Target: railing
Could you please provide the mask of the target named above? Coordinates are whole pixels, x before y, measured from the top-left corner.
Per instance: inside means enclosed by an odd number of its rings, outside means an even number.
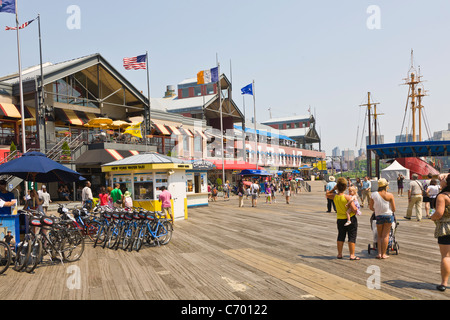
[[[73,139],[70,135],[65,137],[56,144],[53,148],[49,150],[46,154],[48,158],[55,161],[66,160],[72,160],[72,157],[73,153],[77,151],[81,146],[85,144],[84,133],[81,133]],[[71,151],[70,159],[63,159],[63,155],[64,149],[63,151],[62,147],[66,141]]]
[[[19,154],[18,150],[14,150],[14,151],[9,153],[8,156],[4,158],[0,161],[0,165],[8,162],[13,159],[15,159],[15,158],[20,156],[20,152]]]

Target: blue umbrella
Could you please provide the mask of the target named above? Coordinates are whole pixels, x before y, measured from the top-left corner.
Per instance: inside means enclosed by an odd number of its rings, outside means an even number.
[[[254,170],[246,169],[241,171],[240,175],[244,175],[261,176],[270,176],[271,174],[264,170]]]
[[[61,181],[67,183],[85,180],[87,180],[81,176],[81,174],[66,167],[50,159],[40,152],[28,152],[21,157],[10,161],[4,164],[0,165],[0,175],[12,175],[20,178],[26,181],[30,181],[42,183],[55,182]]]

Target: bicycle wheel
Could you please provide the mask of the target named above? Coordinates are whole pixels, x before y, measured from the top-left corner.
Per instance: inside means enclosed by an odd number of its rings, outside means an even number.
[[[106,233],[106,229],[105,225],[101,225],[97,233],[93,246],[94,248],[98,245],[101,245],[105,240]]]
[[[168,221],[163,221],[161,226],[160,224],[159,226],[157,236],[158,241],[161,245],[165,245],[169,243],[172,237],[173,229],[173,228],[172,224]]]
[[[9,268],[11,261],[11,251],[10,247],[6,242],[2,241],[0,241],[0,274],[3,274]]]
[[[117,250],[122,243],[127,227],[126,225],[123,225],[118,231],[117,241],[115,245],[114,244],[114,249]]]
[[[106,242],[107,242],[107,247],[110,249],[116,248],[115,247],[119,240],[120,234],[120,230],[121,230],[119,226],[112,226],[109,231],[108,234]]]
[[[27,265],[24,270],[29,273],[33,272],[37,266],[40,262],[42,255],[42,243],[40,239],[34,239],[31,246],[31,252],[28,260]]]
[[[132,244],[130,247],[129,251],[135,250],[137,252],[141,249],[144,241],[145,236],[147,229],[148,228],[144,225],[136,229],[133,237]]]
[[[26,265],[29,259],[29,257],[31,253],[31,241],[28,239],[26,239],[18,245],[17,248],[15,261],[14,270],[19,272],[23,270],[23,269]]]
[[[130,225],[125,231],[122,241],[122,249],[126,251],[130,246],[132,243],[131,239],[135,230],[135,226],[134,225]]]
[[[71,231],[68,236],[63,239],[61,247],[62,254],[65,261],[72,262],[79,260],[84,252],[85,244],[84,238],[82,234],[78,231]]]
[[[158,244],[155,237],[156,233],[156,229],[158,225],[156,222],[151,222],[147,224],[147,231],[145,235],[145,239],[148,245],[152,247],[157,245]]]
[[[86,228],[87,236],[88,236],[90,240],[95,241],[97,237],[97,233],[98,233],[101,227],[100,223],[96,221],[92,221],[88,223],[87,224]]]

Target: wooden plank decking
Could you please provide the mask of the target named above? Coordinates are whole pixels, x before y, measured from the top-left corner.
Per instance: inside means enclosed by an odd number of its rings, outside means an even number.
[[[251,207],[250,200],[246,200],[244,208],[237,208],[237,198],[211,203],[209,207],[189,209],[189,220],[176,221],[173,239],[168,246],[153,248],[145,247],[138,253],[96,248],[89,241],[81,261],[69,264],[49,264],[47,258],[34,274],[20,273],[10,269],[0,277],[0,298],[5,299],[124,300],[318,300],[351,299],[355,300],[416,299],[434,300],[449,299],[449,293],[436,292],[435,287],[440,281],[440,256],[438,246],[433,236],[434,223],[429,220],[407,221],[402,218],[406,210],[406,197],[396,198],[398,211],[397,216],[399,223],[397,238],[400,245],[400,255],[392,255],[388,260],[377,260],[374,253],[368,256],[367,247],[372,241],[372,232],[369,225],[370,211],[363,208],[363,214],[359,219],[358,240],[356,249],[361,261],[349,261],[346,246],[344,259],[336,260],[336,223],[334,214],[325,213],[326,202],[324,198],[322,185],[316,183],[312,193],[304,193],[293,196],[288,206],[279,195],[277,203],[267,204],[261,197],[256,208]],[[373,266],[379,267],[381,290],[369,289],[366,284],[371,274],[366,271]]]

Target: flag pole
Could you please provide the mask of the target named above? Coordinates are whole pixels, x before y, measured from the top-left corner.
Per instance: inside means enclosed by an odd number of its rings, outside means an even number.
[[[150,92],[150,84],[149,69],[149,65],[148,61],[149,61],[148,51],[146,51],[146,62],[147,76],[147,80],[148,98],[148,116],[146,120],[147,122],[148,120],[147,126],[145,129],[145,131],[147,131],[147,127],[148,128],[150,132],[148,134],[151,134],[151,111]],[[147,132],[146,132],[144,137],[147,145],[147,136]]]
[[[150,93],[150,84],[149,69],[149,65],[148,60],[149,62],[148,50],[146,53],[146,62],[147,76],[148,102],[148,119],[150,123],[148,124],[149,126],[150,132],[151,134],[151,110]]]
[[[218,87],[219,101],[220,117],[221,135],[221,139],[222,159],[222,175],[223,177],[222,182],[223,184],[222,187],[225,183],[226,179],[225,175],[224,146],[223,124],[222,100],[221,95],[221,91],[220,72],[220,63],[218,63]],[[225,193],[224,196],[225,198]]]
[[[252,84],[252,88],[254,107],[254,120],[255,138],[255,145],[256,147],[255,151],[256,157],[256,170],[258,170],[258,138],[257,133],[256,116],[256,112],[255,93],[255,81],[253,80]]]
[[[243,99],[243,105],[244,117],[242,125],[243,137],[243,158],[244,162],[247,162],[246,153],[246,143],[245,145],[246,139],[246,115],[245,100],[245,96],[244,94],[242,95]]]
[[[40,89],[40,95],[38,95],[39,99],[39,106],[37,114],[40,123],[41,118],[41,114],[43,119],[44,135],[44,146],[45,150],[44,155],[47,151],[47,144],[46,123],[46,114],[44,104],[45,104],[44,89],[44,82],[43,63],[42,46],[41,35],[40,14],[38,14],[38,29],[39,39],[40,61],[41,82]]]
[[[19,26],[18,9],[17,0],[15,0],[16,17],[17,39],[18,57],[19,79],[20,103],[21,110],[22,136],[22,152],[26,154],[26,142],[25,129],[24,108],[23,88],[22,77],[21,54],[20,51],[20,41],[19,30],[20,32]]]

